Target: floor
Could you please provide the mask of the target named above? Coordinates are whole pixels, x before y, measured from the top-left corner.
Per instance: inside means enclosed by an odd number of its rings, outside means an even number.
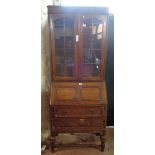
[[[104,153],[99,150],[101,149],[93,148],[87,148],[89,147],[81,148],[58,148],[55,153],[51,153],[50,150],[48,150],[42,151],[41,155],[114,155],[114,128],[107,128],[107,140]],[[88,142],[89,143],[90,141],[95,144],[99,144],[100,142],[100,141],[99,137],[89,134],[77,134],[73,135],[65,134],[61,134],[57,139],[57,143],[65,144],[68,143],[76,143],[74,142],[80,143],[78,142],[82,141],[86,143]]]

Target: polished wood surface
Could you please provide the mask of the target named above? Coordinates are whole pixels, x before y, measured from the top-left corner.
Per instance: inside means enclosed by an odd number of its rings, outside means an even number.
[[[103,117],[104,112],[105,114],[106,108],[103,106],[97,106],[99,105],[91,106],[83,106],[75,105],[71,105],[69,106],[54,106],[54,113],[55,117],[94,117],[92,118],[99,117]]]
[[[106,84],[105,82],[104,82],[53,82],[51,85],[51,100],[50,104],[52,105],[56,105],[56,104],[60,105],[75,104],[96,104],[107,104]]]
[[[56,90],[56,99],[59,100],[75,100],[76,98],[76,92],[75,88],[60,88]]]
[[[100,118],[96,119],[98,118],[85,118],[79,117],[81,118],[54,118],[54,124],[55,128],[68,127],[79,127],[77,128],[84,127],[90,127],[94,128],[95,127],[101,127],[103,126],[103,122],[104,120]]]
[[[61,145],[56,143],[57,136],[62,133],[91,133],[99,136],[100,140],[100,145],[93,145],[100,148],[103,153],[105,146],[106,129],[107,109],[107,99],[105,77],[106,48],[107,38],[107,28],[108,12],[107,8],[97,7],[99,8],[91,7],[62,7],[48,6],[49,31],[50,33],[51,57],[51,74],[52,80],[51,84],[50,101],[49,109],[50,111],[50,134],[49,141],[52,153],[58,147],[67,146],[65,147],[73,146],[73,144],[65,145]],[[88,144],[84,146],[93,146],[92,144]],[[74,145],[78,147],[83,145]]]

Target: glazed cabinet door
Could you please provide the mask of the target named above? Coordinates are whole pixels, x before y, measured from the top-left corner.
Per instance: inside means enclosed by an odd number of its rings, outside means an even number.
[[[54,15],[50,15],[49,17],[49,21],[51,36],[50,34],[51,39],[50,39],[52,51],[51,60],[52,58],[51,66],[52,64],[52,76],[53,80],[76,80],[77,78],[77,59],[76,61],[77,56],[76,54],[77,48],[75,43],[76,41],[76,33],[77,27],[76,29],[77,23],[77,21],[75,16],[73,15],[63,15],[56,14]]]
[[[102,15],[81,15],[80,18],[80,31],[79,29],[80,37],[80,73],[79,73],[81,81],[82,80],[101,80],[104,78],[105,62],[106,41],[106,25],[107,17]]]
[[[106,38],[107,16],[101,15],[83,15],[59,14],[49,15],[49,21],[51,36],[50,34],[51,39],[51,43],[52,53],[51,57],[52,75],[53,80],[62,80],[66,81],[73,80],[91,80],[98,81],[103,80],[104,76],[106,55],[105,56],[106,48]]]

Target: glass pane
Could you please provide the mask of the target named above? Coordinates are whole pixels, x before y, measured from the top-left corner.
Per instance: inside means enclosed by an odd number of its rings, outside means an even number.
[[[102,42],[102,35],[98,34],[97,35],[93,35],[92,40],[93,40],[92,43],[92,48],[95,49],[101,49],[102,47],[101,48]]]
[[[82,64],[81,67],[81,76],[86,76],[84,77],[91,76],[97,76],[99,73],[99,66],[94,64]]]
[[[64,37],[62,36],[56,36],[55,39],[55,48],[64,48]]]
[[[101,59],[102,42],[103,36],[103,22],[99,19],[96,17],[88,17],[83,16],[83,21],[82,25],[83,29],[83,46],[82,57],[81,72],[81,76],[98,76],[99,74]]]
[[[82,63],[86,64],[90,64],[94,62],[94,57],[92,51],[89,49],[85,49],[83,52],[83,54]]]
[[[72,36],[67,36],[69,37],[65,37],[65,48],[74,48],[74,37]]]
[[[101,50],[94,50],[92,51],[93,55],[93,59],[95,64],[98,65],[101,63]]]
[[[95,64],[99,65],[101,61],[101,50],[86,50],[88,49],[84,50],[82,61],[83,64]]]
[[[66,49],[64,52],[64,63],[67,64],[74,64],[74,59],[73,50],[71,49]]]
[[[103,35],[102,37],[103,33],[103,22],[97,18],[93,18],[92,21],[93,32],[92,33],[92,45],[93,43],[92,48],[95,49],[101,49],[102,47],[101,48],[102,42]]]
[[[74,23],[73,18],[64,18],[65,22],[65,27],[71,30],[72,30],[73,33]]]
[[[57,49],[56,52],[56,64],[59,64],[64,63],[64,51],[59,49]]]
[[[83,35],[83,48],[90,48],[91,49],[92,42],[91,44],[92,41],[92,39],[91,35],[87,34],[85,35]]]
[[[73,76],[75,73],[74,65],[72,64],[66,64],[68,65],[64,64],[56,64],[56,75],[59,76]]]
[[[64,75],[64,71],[63,64],[56,64],[56,75],[59,76],[63,76]]]
[[[102,21],[96,18],[87,18],[83,16],[83,21],[82,25],[83,29],[83,48],[89,48],[87,47],[94,49],[101,49],[103,34],[103,25]]]
[[[56,50],[56,63],[58,64],[62,63],[60,64],[74,64],[74,60],[73,51],[74,50],[68,49],[64,50]]]
[[[74,64],[67,64],[66,66],[66,70],[65,75],[68,76],[72,76],[76,73],[75,72],[74,66],[75,68]]]
[[[74,44],[74,18],[72,17],[60,17],[62,18],[55,19],[54,22],[55,42],[56,60],[56,76],[74,76],[75,74],[75,70],[74,49],[75,51]]]
[[[64,75],[68,76],[67,75],[69,76],[74,75],[74,69],[75,71],[74,66],[75,68],[74,59],[73,50],[71,49],[62,50],[58,49],[57,51],[56,49],[56,63],[57,67],[56,70],[56,75],[61,75],[66,76]]]
[[[57,28],[63,28],[64,26],[64,19],[62,18],[58,18],[60,19],[55,19],[54,22],[54,27]]]

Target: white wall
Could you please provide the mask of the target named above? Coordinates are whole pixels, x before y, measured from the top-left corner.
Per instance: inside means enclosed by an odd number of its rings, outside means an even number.
[[[42,0],[41,5],[41,89],[44,93],[45,90],[47,92],[49,90],[50,82],[50,67],[49,69],[50,63],[50,55],[49,42],[49,38],[48,23],[47,16],[48,18],[47,13],[47,5],[51,5],[53,4],[53,0]]]
[[[48,137],[49,133],[50,124],[49,123],[49,114],[48,110],[49,100],[49,96],[48,94],[50,86],[50,57],[49,40],[48,22],[47,9],[47,5],[51,5],[53,4],[53,0],[42,0],[41,3],[41,92],[41,122],[42,136],[42,140],[46,139]]]

